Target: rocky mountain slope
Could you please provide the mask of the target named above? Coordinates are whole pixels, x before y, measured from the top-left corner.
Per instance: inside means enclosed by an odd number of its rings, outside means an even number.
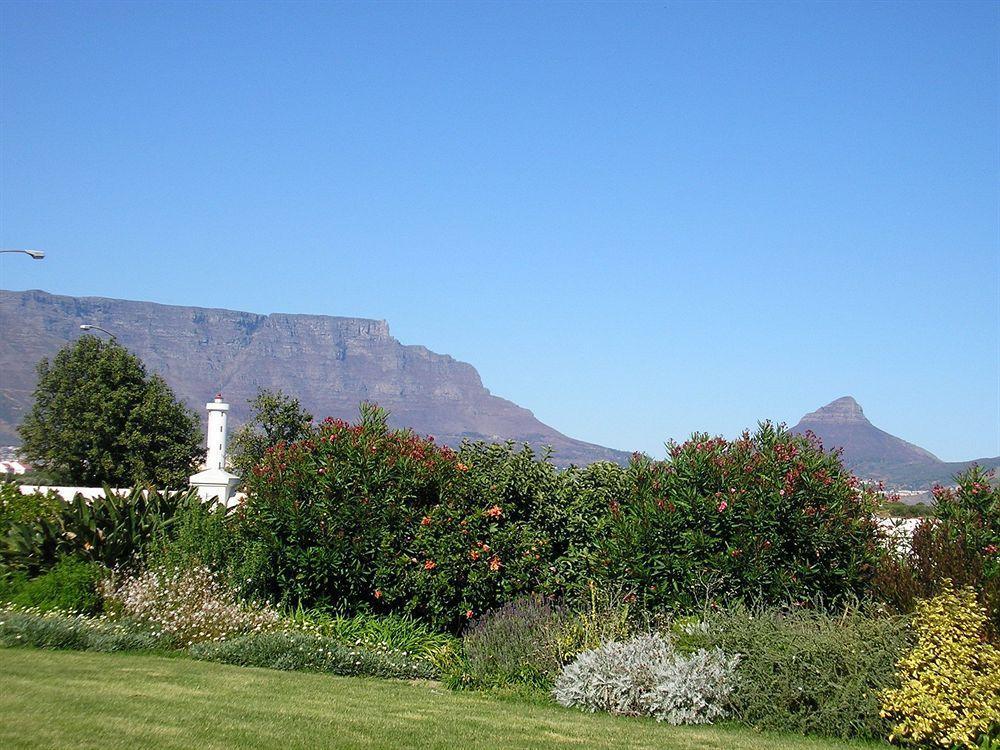
[[[585,464],[599,460],[626,461],[629,454],[570,438],[537,420],[530,411],[488,392],[474,367],[419,346],[405,346],[391,336],[386,321],[310,315],[277,314],[263,315],[239,311],[177,306],[114,299],[59,296],[36,290],[20,292],[0,290],[0,444],[19,442],[15,428],[32,400],[36,364],[82,334],[78,326],[84,322],[107,328],[151,370],[162,375],[180,398],[201,414],[205,403],[220,391],[233,406],[232,417],[237,423],[247,417],[247,401],[260,387],[280,389],[299,398],[316,417],[356,418],[360,400],[374,401],[391,411],[391,423],[431,435],[448,444],[458,444],[462,439],[527,442],[536,447],[551,445],[557,464]]]
[[[944,462],[928,451],[877,428],[866,418],[859,403],[849,395],[838,399],[815,411],[805,415],[791,430],[797,433],[811,431],[819,437],[827,449],[843,448],[842,459],[846,466],[863,478],[885,482],[887,487],[895,489],[928,489],[936,483],[949,484],[955,474],[976,463],[986,467],[1000,467],[1000,458],[988,458],[965,462]]]

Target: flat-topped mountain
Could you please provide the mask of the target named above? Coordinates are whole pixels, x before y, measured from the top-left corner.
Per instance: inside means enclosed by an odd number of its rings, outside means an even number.
[[[555,448],[554,460],[560,465],[589,463],[599,460],[626,461],[629,454],[570,438],[542,423],[528,410],[488,392],[473,366],[418,346],[405,346],[391,336],[386,321],[313,315],[275,314],[264,315],[231,310],[176,306],[115,299],[60,296],[36,290],[20,292],[0,290],[0,328],[4,339],[0,352],[0,444],[17,444],[16,426],[31,403],[36,380],[35,365],[81,335],[79,324],[88,323],[108,329],[152,371],[161,374],[179,398],[202,415],[205,403],[220,391],[233,408],[231,414],[237,424],[248,417],[247,402],[260,387],[280,390],[297,397],[317,419],[329,416],[355,420],[361,400],[374,401],[389,410],[391,423],[435,436],[441,442],[454,445],[465,439],[495,441],[511,440]]]
[[[1000,458],[989,458],[965,462],[944,462],[928,451],[875,427],[865,416],[862,408],[854,398],[846,395],[805,416],[791,430],[797,433],[814,432],[828,449],[842,448],[842,459],[845,465],[861,478],[885,482],[887,487],[897,489],[927,489],[936,483],[949,484],[954,475],[976,463],[988,468],[1000,466]]]

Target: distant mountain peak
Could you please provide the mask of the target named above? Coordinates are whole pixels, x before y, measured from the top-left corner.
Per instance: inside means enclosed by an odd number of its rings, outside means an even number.
[[[954,474],[968,467],[973,462],[944,462],[928,451],[877,428],[866,418],[860,405],[853,397],[844,396],[806,415],[790,431],[797,433],[812,432],[818,436],[827,449],[842,449],[841,457],[844,465],[862,478],[881,481],[891,488],[910,489],[928,489],[935,483],[950,483]],[[1000,458],[990,458],[977,461],[986,468],[1000,464]]]
[[[812,412],[807,414],[802,418],[801,423],[838,424],[846,425],[851,424],[872,424],[865,416],[861,406],[852,396],[843,396]]]

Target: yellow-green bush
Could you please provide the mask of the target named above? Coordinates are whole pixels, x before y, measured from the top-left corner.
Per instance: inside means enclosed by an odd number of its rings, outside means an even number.
[[[894,722],[890,739],[917,744],[973,748],[984,738],[994,736],[1000,728],[1000,651],[985,640],[986,613],[978,606],[975,592],[970,586],[955,591],[949,581],[941,595],[918,602],[914,624],[917,635],[917,645],[897,663],[901,687],[885,692],[882,715]]]

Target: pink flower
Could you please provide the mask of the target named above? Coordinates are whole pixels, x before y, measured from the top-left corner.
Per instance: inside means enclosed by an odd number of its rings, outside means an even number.
[[[722,512],[726,510],[728,506],[727,502],[724,500],[720,502],[717,508],[718,512]]]
[[[984,553],[992,555],[997,553],[998,549],[997,545],[991,544],[984,549]]]

